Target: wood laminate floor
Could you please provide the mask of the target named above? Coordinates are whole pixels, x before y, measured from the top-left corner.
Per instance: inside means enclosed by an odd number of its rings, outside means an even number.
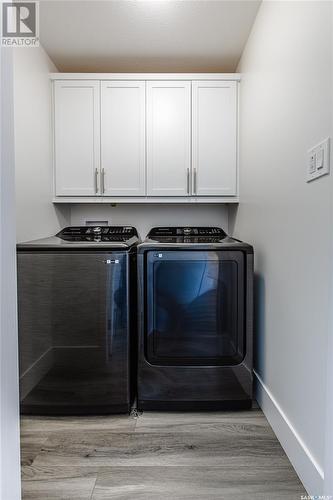
[[[230,500],[299,500],[306,492],[262,412],[258,409],[240,412],[172,413],[145,412],[139,416],[75,417],[21,417],[22,477],[23,500],[107,500],[111,499],[174,500],[186,499],[203,500],[209,499]]]

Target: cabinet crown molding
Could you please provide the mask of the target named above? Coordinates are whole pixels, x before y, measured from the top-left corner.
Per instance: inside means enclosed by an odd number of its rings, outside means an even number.
[[[51,80],[222,80],[241,81],[241,73],[62,73],[58,73],[50,73],[49,76]]]

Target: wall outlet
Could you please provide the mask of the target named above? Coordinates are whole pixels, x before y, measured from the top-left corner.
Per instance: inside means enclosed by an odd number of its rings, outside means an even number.
[[[326,139],[309,150],[307,156],[306,181],[309,182],[317,178],[330,173],[330,138]]]

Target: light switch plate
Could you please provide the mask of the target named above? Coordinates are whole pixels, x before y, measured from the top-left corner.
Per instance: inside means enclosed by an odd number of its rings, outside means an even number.
[[[309,182],[320,177],[324,175],[329,174],[330,170],[330,139],[329,137],[324,140],[309,150],[307,156],[306,181]]]

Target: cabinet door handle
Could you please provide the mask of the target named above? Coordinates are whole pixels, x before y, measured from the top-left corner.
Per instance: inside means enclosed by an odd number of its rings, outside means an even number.
[[[95,172],[95,193],[97,194],[99,189],[98,188],[98,170],[96,167]]]
[[[194,193],[197,194],[197,170],[198,169],[194,168]]]
[[[105,170],[103,167],[101,171],[102,181],[102,194],[106,193],[105,192]]]
[[[190,170],[191,169],[187,168],[187,194],[191,193],[190,192]]]

